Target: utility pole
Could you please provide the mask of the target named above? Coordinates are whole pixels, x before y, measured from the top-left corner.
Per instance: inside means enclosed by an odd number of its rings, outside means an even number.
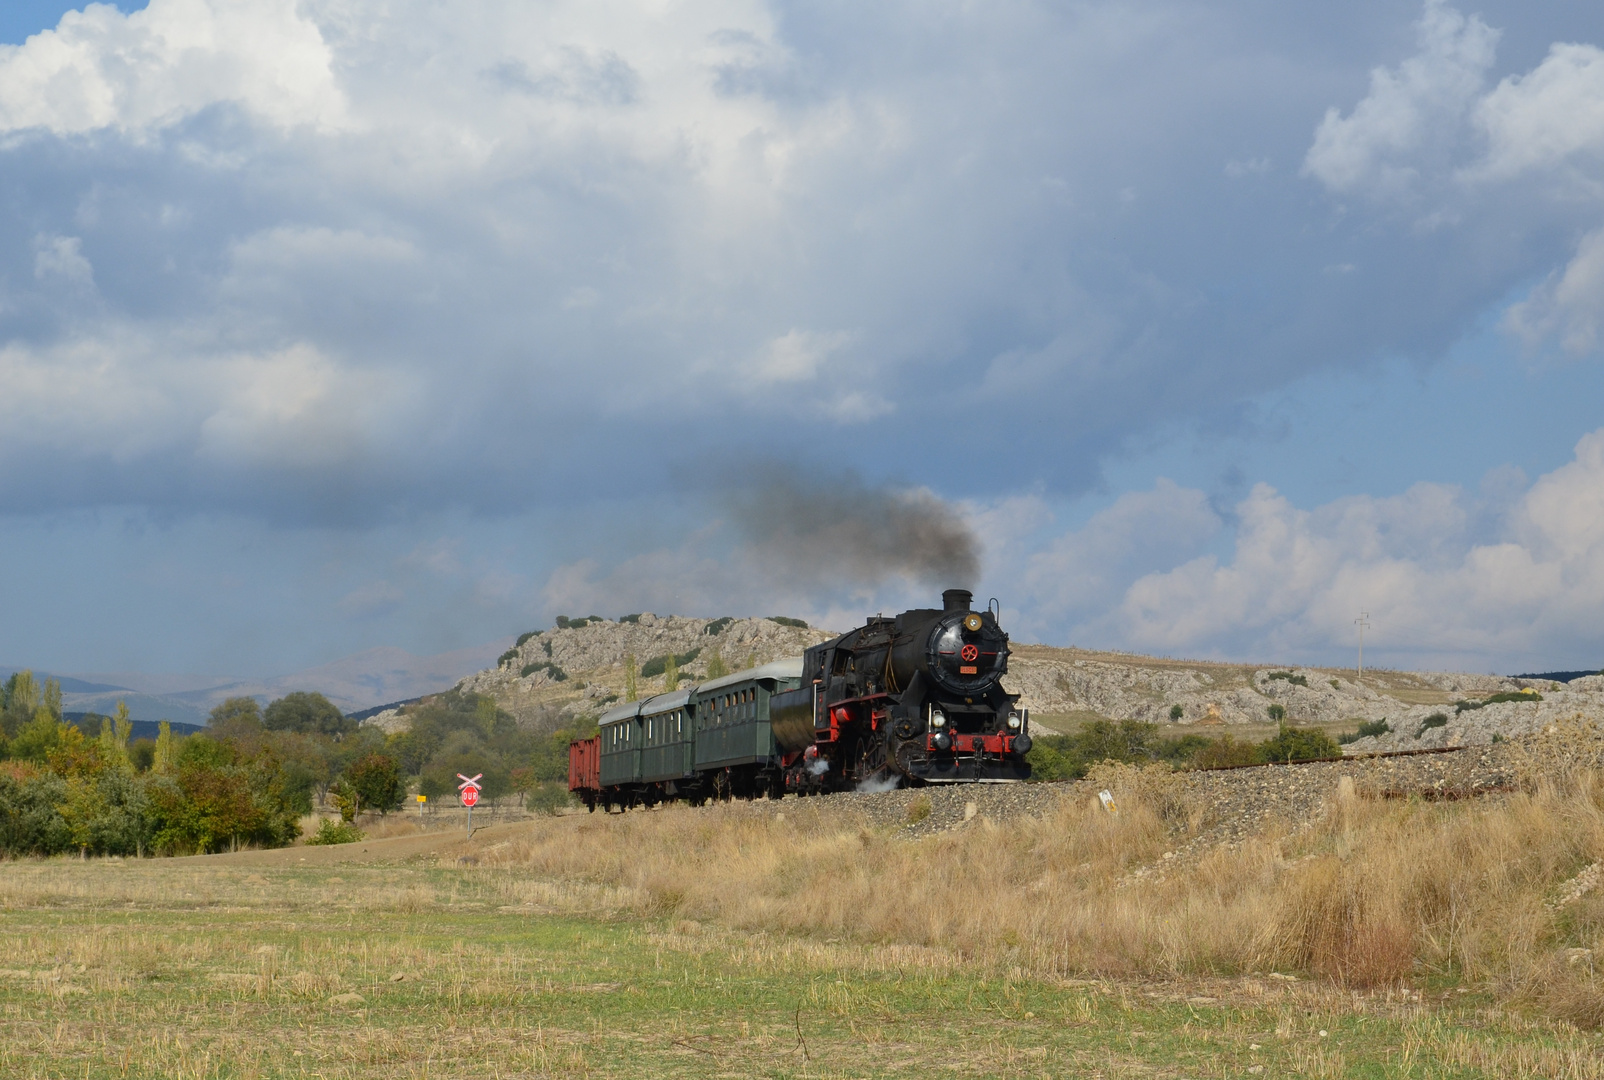
[[[1361,690],[1363,689],[1363,631],[1370,626],[1367,611],[1362,611],[1360,617],[1354,621],[1358,629],[1359,636],[1358,657],[1358,680]]]

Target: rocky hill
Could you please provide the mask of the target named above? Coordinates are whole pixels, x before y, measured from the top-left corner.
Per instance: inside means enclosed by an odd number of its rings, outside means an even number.
[[[1272,706],[1278,706],[1290,722],[1353,731],[1362,723],[1387,722],[1388,732],[1349,744],[1349,752],[1470,745],[1538,731],[1573,715],[1604,720],[1604,675],[1564,683],[1461,673],[1366,671],[1361,682],[1354,670],[1288,667],[1178,660],[1016,643],[1005,684],[1032,712],[1032,724],[1040,734],[1071,730],[1088,721],[1136,719],[1184,731],[1226,730],[1272,724]],[[632,657],[637,668],[637,694],[643,697],[664,691],[663,659],[673,654],[681,671],[701,681],[715,662],[732,672],[796,654],[834,633],[766,618],[691,618],[645,614],[621,620],[585,619],[523,637],[495,666],[461,680],[460,688],[492,696],[505,709],[533,724],[550,727],[599,712],[624,698],[627,664]],[[372,720],[389,728],[405,721],[393,711]]]
[[[1361,723],[1387,722],[1389,732],[1349,743],[1349,753],[1489,743],[1496,733],[1506,737],[1538,731],[1577,714],[1604,720],[1604,677],[1592,676],[1565,683],[1465,673],[1366,671],[1362,683],[1353,669],[1289,668],[1176,660],[1040,646],[1016,646],[1007,683],[1033,709],[1032,722],[1038,729],[1070,727],[1090,719],[1134,719],[1186,728],[1271,723],[1271,707],[1279,705],[1290,722],[1353,730]]]
[[[458,688],[493,697],[501,707],[535,726],[555,727],[584,715],[596,715],[625,696],[627,662],[633,657],[637,672],[636,691],[641,699],[666,690],[663,660],[673,654],[680,671],[702,681],[716,660],[731,672],[799,654],[810,645],[835,635],[828,631],[781,623],[771,618],[722,618],[713,620],[646,613],[620,620],[594,619],[573,620],[569,625],[526,635],[493,666],[459,681]],[[405,722],[399,713],[389,710],[368,721],[389,729]]]

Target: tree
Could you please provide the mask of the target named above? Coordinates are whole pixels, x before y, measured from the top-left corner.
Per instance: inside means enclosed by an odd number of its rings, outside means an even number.
[[[270,703],[263,714],[263,725],[271,730],[340,737],[354,730],[357,725],[344,717],[340,710],[319,693],[298,691]]]
[[[33,720],[35,713],[42,703],[40,689],[30,670],[25,669],[12,674],[5,684],[0,712],[0,722],[7,736],[14,738],[23,727]]]
[[[729,673],[719,651],[715,650],[708,662],[706,679],[711,680],[723,677]]]
[[[664,682],[665,690],[670,692],[676,689],[679,681],[679,672],[676,654],[670,652],[665,660],[664,673]]]
[[[71,726],[60,723],[42,706],[36,706],[32,718],[17,731],[10,745],[10,753],[15,758],[43,765],[61,744],[63,736],[62,728]]]
[[[634,654],[628,654],[625,659],[625,702],[633,702],[638,699],[637,686],[637,668]]]
[[[240,728],[250,729],[263,727],[262,711],[258,702],[252,697],[230,697],[212,709],[209,715],[209,726],[217,731],[230,731]]]
[[[1267,712],[1271,719],[1279,724],[1285,719],[1286,713],[1285,707],[1277,703],[1267,706]]]
[[[209,853],[224,850],[256,831],[262,823],[260,811],[252,797],[247,778],[235,769],[215,767],[207,763],[194,762],[182,765],[175,778],[154,785],[150,795],[159,823],[154,839],[155,845],[162,850],[174,853]]]
[[[251,844],[273,847],[289,843],[299,834],[298,813],[285,796],[282,771],[271,754],[245,758],[233,744],[199,734],[183,739],[174,756],[175,771],[169,775],[153,777],[146,782],[153,828],[152,847],[166,852],[205,853]]]
[[[521,766],[511,770],[510,777],[512,790],[519,796],[519,803],[520,809],[524,806],[527,794],[536,781],[534,766]]]
[[[1169,714],[1171,721],[1178,721],[1182,719],[1184,715],[1184,708],[1180,704],[1176,704],[1171,707]]]
[[[345,770],[343,778],[356,797],[358,807],[385,814],[399,806],[405,794],[405,786],[395,759],[385,754],[369,753],[355,762]]]
[[[142,856],[150,838],[150,823],[144,785],[129,773],[121,769],[109,768],[95,775],[79,775],[68,780],[66,798],[58,810],[67,824],[73,846],[78,847],[81,853]]]
[[[169,721],[162,719],[159,724],[159,730],[150,767],[151,772],[162,775],[172,772],[174,768],[174,756],[173,740]]]
[[[133,763],[129,755],[128,742],[132,729],[132,725],[125,702],[118,701],[115,717],[103,717],[98,743],[101,758],[107,765],[132,773]]]

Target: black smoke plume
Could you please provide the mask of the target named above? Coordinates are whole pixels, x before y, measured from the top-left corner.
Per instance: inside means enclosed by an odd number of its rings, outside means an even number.
[[[771,469],[749,479],[731,498],[733,522],[744,532],[758,558],[778,576],[791,581],[835,580],[857,585],[875,585],[898,575],[929,586],[972,588],[979,579],[979,542],[955,508],[925,491],[866,486],[854,473],[839,473],[825,482],[809,483],[791,471]]]

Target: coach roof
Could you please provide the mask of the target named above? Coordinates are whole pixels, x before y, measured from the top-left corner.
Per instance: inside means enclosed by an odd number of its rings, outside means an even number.
[[[598,720],[598,726],[604,726],[634,719],[640,713],[641,703],[637,701],[623,704],[605,712]]]
[[[640,715],[655,715],[685,706],[688,702],[695,688],[677,691],[658,695],[648,699],[640,705]]]
[[[704,683],[696,688],[696,693],[703,694],[726,687],[764,679],[800,679],[802,674],[803,658],[799,656],[780,659],[758,667],[739,672]]]

